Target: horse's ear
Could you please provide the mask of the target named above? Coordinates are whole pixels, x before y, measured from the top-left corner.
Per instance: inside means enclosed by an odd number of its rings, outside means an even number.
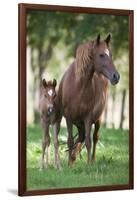
[[[110,42],[111,38],[111,34],[110,34],[106,37],[105,41],[107,44],[107,46]]]
[[[56,87],[57,83],[56,79],[53,79],[53,86]]]
[[[45,79],[42,80],[42,84],[45,88],[47,85],[47,83]]]
[[[100,33],[99,33],[96,40],[97,45],[99,45],[100,41]]]

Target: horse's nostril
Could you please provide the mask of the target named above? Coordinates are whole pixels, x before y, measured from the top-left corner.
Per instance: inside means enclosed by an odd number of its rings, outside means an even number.
[[[117,77],[115,73],[114,72],[113,77],[114,80],[118,78]]]
[[[118,81],[120,76],[119,77],[119,73],[113,73],[112,77],[114,81]]]

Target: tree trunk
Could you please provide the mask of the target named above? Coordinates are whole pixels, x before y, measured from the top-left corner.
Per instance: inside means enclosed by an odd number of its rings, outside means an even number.
[[[109,99],[108,96],[109,90],[108,90],[107,94],[105,107],[104,114],[104,127],[107,128],[107,124],[108,110],[108,103]]]
[[[108,107],[108,99],[107,102],[105,106],[104,117],[104,127],[107,128],[107,119]]]
[[[38,55],[37,59],[37,63],[35,63],[35,56],[34,52],[35,50],[32,46],[31,49],[31,68],[33,75],[32,95],[33,105],[33,112],[34,122],[37,123],[35,122],[39,121],[39,115],[38,110],[39,100],[41,92],[41,83],[42,75],[44,71],[48,61],[49,61],[52,55],[52,48],[51,44],[48,45],[47,50],[44,50],[42,45],[41,43],[37,49]]]
[[[126,89],[123,89],[122,94],[122,98],[121,111],[121,115],[119,128],[122,129],[123,129],[123,125],[124,119],[125,118],[124,115],[125,102],[126,94]]]
[[[112,128],[115,128],[114,113],[115,113],[115,104],[116,94],[116,90],[115,88],[112,94]]]
[[[41,85],[42,74],[44,70],[43,56],[42,47],[39,47],[38,50],[38,70],[39,68],[38,73],[38,77],[37,77],[39,80],[39,91],[41,87]]]
[[[33,107],[32,105],[33,110],[34,124],[37,120],[38,116],[38,105],[36,103],[36,97],[37,83],[37,76],[36,71],[35,60],[34,53],[34,49],[35,48],[31,47],[31,68],[33,75],[33,80],[32,91],[32,95]]]
[[[48,62],[51,58],[52,56],[52,51],[53,53],[52,49],[52,45],[50,43],[47,48],[47,50],[43,50],[43,47],[39,47],[38,50],[38,62],[39,72],[38,77],[39,75],[38,79],[39,77],[39,89],[41,89],[41,83],[42,75],[45,69]]]

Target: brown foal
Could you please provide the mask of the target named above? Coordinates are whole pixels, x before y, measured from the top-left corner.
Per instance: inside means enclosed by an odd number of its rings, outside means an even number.
[[[57,84],[55,78],[52,83],[52,81],[46,82],[45,78],[44,80],[43,78],[42,85],[42,92],[39,105],[41,122],[43,129],[42,149],[42,159],[41,168],[43,168],[48,167],[48,163],[49,157],[48,149],[50,145],[50,139],[49,130],[49,126],[52,125],[54,130],[54,140],[55,158],[55,164],[57,168],[60,168],[60,162],[58,148],[59,144],[58,139],[58,135],[60,127],[60,121],[61,121],[60,117],[60,113],[58,97],[57,93],[55,89],[56,85]],[[47,148],[46,157],[46,162],[45,164],[44,159],[45,151]]]

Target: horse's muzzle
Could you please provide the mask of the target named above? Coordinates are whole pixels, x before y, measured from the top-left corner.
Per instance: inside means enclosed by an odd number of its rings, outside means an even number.
[[[48,115],[50,115],[53,111],[53,105],[49,105],[47,111],[48,111]]]
[[[114,72],[112,75],[111,84],[114,85],[118,83],[120,78],[120,76],[118,72]]]

